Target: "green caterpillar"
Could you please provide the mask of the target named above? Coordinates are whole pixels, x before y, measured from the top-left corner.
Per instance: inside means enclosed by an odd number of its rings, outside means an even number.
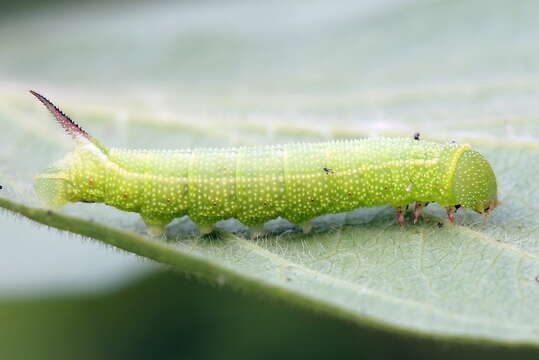
[[[201,232],[208,232],[217,221],[234,218],[248,226],[259,226],[279,216],[304,227],[305,232],[309,230],[309,220],[322,214],[350,211],[359,208],[391,204],[397,208],[397,222],[404,227],[404,208],[415,201],[414,224],[418,221],[422,208],[429,202],[436,202],[445,207],[451,222],[455,222],[454,211],[462,206],[486,215],[498,205],[496,178],[490,165],[483,156],[468,145],[433,143],[419,140],[418,134],[412,138],[382,138],[314,143],[300,143],[274,146],[163,151],[105,148],[43,96],[31,91],[51,112],[63,128],[77,140],[77,147],[62,160],[36,177],[35,188],[39,197],[50,206],[58,207],[68,202],[98,202],[110,205],[122,210],[140,213],[151,234],[156,235],[161,233],[165,225],[175,218],[187,215],[201,227]]]

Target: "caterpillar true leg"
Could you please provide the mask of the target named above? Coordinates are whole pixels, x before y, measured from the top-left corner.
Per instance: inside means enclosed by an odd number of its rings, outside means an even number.
[[[397,221],[400,227],[402,228],[405,226],[404,213],[404,208],[402,207],[397,207],[396,218],[397,216]]]
[[[450,206],[446,208],[448,217],[450,222],[453,224],[455,223],[455,216],[454,211],[455,207],[454,206]]]
[[[421,215],[421,212],[424,206],[426,206],[425,203],[421,202],[416,202],[413,215],[413,223],[416,224],[417,224]]]

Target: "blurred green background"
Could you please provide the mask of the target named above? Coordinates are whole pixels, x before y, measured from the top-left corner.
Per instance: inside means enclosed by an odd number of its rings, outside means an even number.
[[[452,135],[494,144],[506,135],[533,143],[538,134],[539,49],[537,45],[539,4],[535,1],[422,1],[400,0],[364,1],[201,1],[39,2],[27,0],[3,4],[0,15],[0,109],[8,121],[21,122],[23,118],[13,104],[23,108],[35,105],[26,93],[32,87],[68,109],[85,109],[95,121],[112,116],[115,124],[101,124],[91,133],[117,146],[181,147],[196,144],[214,145],[271,143],[277,140],[332,137],[336,135],[410,133],[417,131],[439,137]],[[44,228],[4,213],[0,218],[2,237],[0,255],[0,359],[273,358],[429,358],[537,358],[535,349],[461,343],[451,344],[415,338],[347,323],[191,278],[102,245]],[[39,145],[11,142],[15,147],[1,150],[0,167],[3,176],[29,179],[36,169],[61,156],[63,148],[41,155]],[[168,139],[153,131],[150,113],[165,120],[174,113],[182,120]],[[55,124],[37,125],[30,123],[19,128],[48,135]],[[18,158],[40,164],[21,168],[18,174],[5,173]],[[21,130],[4,127],[0,139],[16,138]],[[43,141],[69,143],[59,132]],[[20,194],[30,191],[21,184]],[[127,127],[126,116],[134,122]]]

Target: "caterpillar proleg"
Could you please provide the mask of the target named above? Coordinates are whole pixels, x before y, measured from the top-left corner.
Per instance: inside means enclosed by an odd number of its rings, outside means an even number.
[[[31,91],[51,112],[63,128],[76,139],[77,146],[63,160],[36,176],[35,187],[39,198],[50,206],[59,207],[68,202],[98,202],[107,204],[122,210],[139,213],[152,234],[156,235],[175,218],[187,215],[206,232],[218,221],[233,218],[249,226],[258,226],[279,216],[297,224],[304,224],[304,231],[310,231],[308,220],[324,214],[350,211],[360,207],[391,205],[397,208],[397,222],[404,227],[404,213],[407,206],[414,201],[413,222],[417,224],[423,207],[429,202],[436,202],[445,207],[450,221],[455,222],[454,212],[461,206],[486,215],[498,205],[496,178],[487,160],[470,146],[455,143],[443,144],[419,140],[419,133],[412,138],[373,138],[353,140],[218,149],[152,150],[109,149],[93,138],[42,95]]]

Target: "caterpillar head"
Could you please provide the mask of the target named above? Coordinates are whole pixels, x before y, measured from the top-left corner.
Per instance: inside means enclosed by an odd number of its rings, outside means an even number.
[[[478,152],[474,150],[469,149],[464,151],[457,162],[453,180],[454,195],[458,204],[475,211],[486,215],[499,204],[497,197],[497,184],[495,175],[488,161]]]

